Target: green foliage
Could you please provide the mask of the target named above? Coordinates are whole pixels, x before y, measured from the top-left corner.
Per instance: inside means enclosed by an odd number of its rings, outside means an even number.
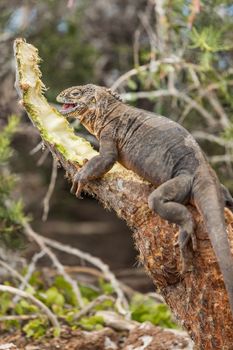
[[[63,276],[56,276],[49,286],[42,280],[39,272],[35,271],[30,280],[33,284],[33,288],[27,289],[27,292],[31,293],[49,307],[52,311],[61,320],[63,320],[73,329],[81,328],[89,331],[102,329],[104,322],[102,317],[95,315],[98,310],[111,310],[116,312],[115,303],[111,300],[106,300],[92,309],[90,313],[77,320],[76,321],[75,317],[81,309],[76,304],[76,300],[70,284],[64,280]],[[133,319],[139,322],[149,321],[154,324],[170,328],[176,328],[176,324],[172,321],[170,312],[166,305],[162,304],[157,304],[152,298],[146,297],[140,294],[135,294],[130,301],[130,309]],[[0,305],[0,315],[20,315],[41,314],[39,308],[22,298],[15,306],[12,300],[12,295],[3,291],[0,295],[1,302]],[[38,338],[46,334],[49,327],[48,320],[41,316],[37,318],[29,321],[10,321],[4,322],[5,329],[19,328],[23,330],[28,337]],[[92,287],[82,284],[81,289],[83,299],[87,304],[97,297],[104,294],[110,295],[114,296],[114,291],[111,285],[102,279],[100,279],[97,285]],[[58,330],[54,329],[54,335],[56,336]]]
[[[81,293],[86,300],[87,301],[91,301],[97,297],[98,297],[100,293],[95,289],[87,285],[81,284],[79,284],[79,286]]]
[[[72,286],[65,280],[63,276],[56,276],[54,281],[54,285],[59,291],[63,295],[64,299],[65,302],[73,306],[77,306],[77,300],[72,288]]]
[[[111,284],[100,278],[99,281],[99,286],[100,286],[102,291],[104,292],[102,293],[109,295],[114,293],[114,290]]]
[[[23,328],[24,333],[25,331],[26,337],[32,337],[35,339],[37,339],[45,335],[48,325],[46,320],[41,318],[41,319],[40,318],[29,321]]]
[[[198,30],[194,27],[190,34],[190,38],[191,42],[190,47],[194,49],[199,49],[202,53],[200,56],[200,62],[201,66],[205,69],[211,69],[211,62],[218,57],[214,54],[220,51],[227,51],[232,49],[232,45],[226,44],[224,42],[225,35],[224,31],[218,28],[212,26],[208,26]]]
[[[17,313],[15,314],[21,315],[37,313],[39,310],[37,306],[28,302],[27,300],[23,299],[22,299],[15,305],[14,310]]]
[[[103,328],[104,322],[103,318],[101,316],[97,316],[96,315],[88,317],[84,317],[79,321],[79,325],[86,330],[90,331],[94,330],[98,330]]]
[[[62,294],[60,293],[59,292],[56,287],[52,286],[47,290],[46,291],[43,295],[44,300],[43,300],[46,304],[48,306],[52,307],[57,305],[58,306],[64,306],[65,299],[64,298]]]
[[[0,164],[2,165],[7,162],[10,157],[11,157],[13,152],[10,146],[11,141],[16,128],[19,122],[19,118],[16,116],[14,115],[10,117],[8,123],[3,130],[0,135]]]
[[[11,293],[3,292],[0,294],[1,296],[0,311],[0,315],[5,315],[10,308],[12,304],[11,305],[12,295],[9,294]]]
[[[16,186],[17,179],[15,175],[10,172],[9,167],[9,161],[13,154],[13,151],[11,147],[11,143],[14,133],[19,122],[19,118],[16,116],[10,116],[8,123],[5,127],[0,133],[0,233],[0,240],[7,246],[11,248],[20,248],[23,244],[21,233],[21,224],[24,217],[22,201],[19,199],[14,198],[14,190]]]
[[[172,321],[171,317],[171,313],[168,308],[165,304],[159,304],[155,302],[152,298],[146,297],[140,294],[135,294],[131,301],[130,307],[132,314],[132,319],[141,322],[149,321],[153,324],[168,328],[177,328],[177,325]]]
[[[189,47],[195,48],[199,48],[203,51],[216,52],[230,49],[230,46],[224,45],[223,42],[223,32],[211,26],[212,27],[205,27],[199,31],[194,27],[191,33],[190,38],[192,43]]]

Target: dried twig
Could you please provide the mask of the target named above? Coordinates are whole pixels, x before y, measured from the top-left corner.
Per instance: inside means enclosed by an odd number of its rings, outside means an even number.
[[[99,311],[95,314],[98,316],[100,316],[103,318],[105,326],[115,329],[118,331],[129,331],[139,325],[139,322],[131,320],[128,320],[124,318],[118,314],[112,311],[107,311],[101,310],[103,311]],[[142,349],[142,347],[137,347],[137,349]]]
[[[153,98],[166,97],[174,96],[181,100],[185,102],[191,107],[197,110],[203,117],[209,126],[215,126],[216,122],[212,115],[202,106],[196,101],[184,93],[179,91],[175,89],[171,90],[161,89],[162,90],[152,91],[147,91],[133,92],[122,94],[121,96],[124,100],[129,101],[137,99],[148,98]]]
[[[32,295],[26,292],[10,286],[0,285],[0,291],[3,292],[7,292],[15,295],[19,295],[20,297],[28,299],[36,305],[46,314],[52,325],[56,328],[60,329],[60,326],[58,322],[57,318],[47,306],[39,300]]]
[[[113,297],[105,295],[101,295],[99,296],[89,303],[78,313],[74,316],[74,319],[77,320],[86,315],[93,309],[98,305],[104,302],[105,301],[110,301],[114,302],[116,300]]]
[[[159,51],[161,56],[165,56],[163,55],[166,54],[167,45],[168,33],[167,31],[168,27],[168,23],[166,19],[166,14],[164,8],[165,4],[165,0],[154,0],[154,7],[156,19],[156,25],[157,43],[157,47]]]
[[[219,82],[209,84],[204,90],[203,88],[200,94],[201,97],[205,96],[207,94],[211,91],[220,89],[223,83],[221,82],[223,81],[219,81]],[[233,80],[228,80],[224,81],[225,84],[231,86],[233,85]]]
[[[54,248],[76,256],[79,258],[87,261],[93,265],[97,267],[103,272],[104,276],[111,284],[115,291],[117,295],[116,306],[118,310],[121,314],[126,314],[128,309],[128,303],[121,288],[120,289],[120,284],[114,275],[110,270],[108,266],[109,265],[104,264],[99,258],[91,256],[89,253],[85,253],[76,248],[71,247],[60,243],[51,239],[43,237],[44,242],[48,245]]]
[[[135,68],[125,73],[118,78],[111,87],[112,90],[116,90],[119,86],[133,76],[138,74],[142,72],[147,70],[149,68],[149,64],[147,64]]]
[[[35,266],[38,260],[42,258],[45,254],[45,252],[44,251],[40,251],[39,253],[34,254],[29,265],[27,272],[22,281],[22,282],[19,287],[20,290],[24,290],[26,286],[31,285],[28,282],[30,279],[35,269]],[[20,297],[16,296],[15,297],[13,300],[14,303],[16,303]]]
[[[207,93],[206,97],[211,105],[212,107],[216,112],[219,116],[220,118],[220,122],[223,128],[229,127],[230,122],[229,118],[226,113],[219,100],[217,96],[214,91]]]
[[[40,247],[50,258],[60,274],[62,275],[67,282],[71,284],[72,287],[78,302],[81,307],[83,307],[84,303],[82,299],[81,293],[76,282],[67,274],[64,268],[64,267],[59,261],[54,253],[47,247],[45,243],[45,239],[33,230],[31,226],[26,222],[24,221],[23,225],[25,232],[25,234],[35,240],[36,242]]]
[[[29,153],[30,155],[34,155],[35,154],[43,148],[43,141],[40,141]]]
[[[224,154],[222,155],[209,156],[208,158],[209,162],[213,163],[211,164],[222,163],[232,163],[233,161],[233,156],[230,154]]]
[[[45,221],[46,221],[48,216],[49,210],[49,203],[55,187],[57,176],[57,168],[58,164],[56,159],[53,159],[52,171],[51,176],[50,183],[46,194],[43,201],[43,211],[42,220]]]
[[[141,33],[141,30],[138,28],[135,32],[134,36],[133,51],[134,62],[134,66],[136,66],[136,67],[140,65],[139,60],[139,50],[140,48],[139,41]]]
[[[18,349],[15,344],[14,345],[11,341],[11,343],[5,343],[0,345],[0,350],[8,350],[13,349],[18,350]]]
[[[41,166],[47,158],[49,154],[50,153],[48,149],[45,149],[45,150],[42,154],[38,161],[37,162],[37,166]]]
[[[0,316],[0,322],[15,320],[23,321],[33,319],[39,318],[41,316],[38,314],[30,314],[26,315],[8,315]]]
[[[0,265],[4,267],[7,270],[14,276],[20,280],[25,286],[30,287],[31,287],[30,285],[21,274],[20,274],[8,264],[1,260],[0,261]]]
[[[150,24],[149,21],[147,14],[144,14],[142,11],[138,16],[147,34],[150,44],[151,58],[153,58],[154,59],[157,47],[158,47],[158,40],[156,34]]]
[[[232,148],[233,148],[233,142],[225,140],[222,138],[211,134],[203,131],[196,131],[192,132],[192,134],[196,139],[205,140],[216,143],[221,146],[226,147],[226,146]]]

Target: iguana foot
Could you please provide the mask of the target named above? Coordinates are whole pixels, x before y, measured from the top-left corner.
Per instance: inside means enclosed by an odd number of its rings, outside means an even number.
[[[190,250],[189,243],[191,241],[192,248],[193,252],[197,250],[197,241],[196,236],[194,232],[194,226],[192,221],[188,221],[186,227],[185,226],[181,227],[178,239],[178,242],[180,250],[181,261],[182,263],[181,274],[192,271],[193,267],[192,263],[193,257],[192,251]]]

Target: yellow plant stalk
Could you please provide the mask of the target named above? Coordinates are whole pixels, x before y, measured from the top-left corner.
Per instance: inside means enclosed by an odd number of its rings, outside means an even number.
[[[16,88],[22,99],[21,102],[28,113],[32,121],[36,126],[38,128],[43,139],[56,147],[66,160],[76,162],[81,166],[83,163],[84,159],[89,159],[96,155],[97,153],[85,139],[75,135],[73,130],[66,119],[54,108],[49,104],[43,94],[46,89],[40,78],[41,74],[39,66],[40,59],[38,55],[38,50],[33,46],[22,39],[15,39],[14,51],[16,62]]]

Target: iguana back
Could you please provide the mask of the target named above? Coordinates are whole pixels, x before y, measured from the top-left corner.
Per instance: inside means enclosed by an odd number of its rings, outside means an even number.
[[[118,161],[127,168],[134,171],[153,184],[158,185],[183,173],[195,174],[194,173],[200,164],[205,164],[206,160],[199,146],[185,128],[167,118],[142,110],[128,106],[123,105],[114,111],[114,118],[109,125],[106,121],[106,126],[101,128],[101,133],[105,133],[112,134],[112,139],[116,141],[118,152]]]

